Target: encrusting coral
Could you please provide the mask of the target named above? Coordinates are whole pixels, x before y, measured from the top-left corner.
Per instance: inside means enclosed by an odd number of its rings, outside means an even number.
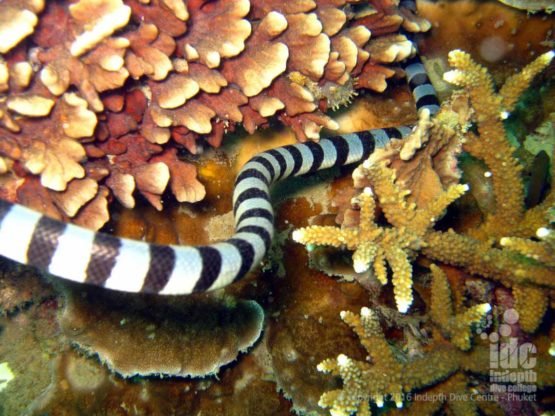
[[[353,258],[355,271],[362,272],[372,263],[375,275],[382,283],[386,282],[385,258],[392,269],[394,291],[398,310],[406,312],[411,303],[412,269],[409,259],[419,252],[434,260],[461,267],[473,274],[500,281],[514,290],[523,328],[532,333],[541,321],[547,307],[547,288],[553,287],[555,275],[547,243],[532,241],[537,230],[548,225],[547,212],[552,207],[555,193],[551,191],[538,205],[525,208],[525,189],[520,174],[522,170],[521,164],[513,155],[514,149],[507,139],[503,122],[533,78],[551,62],[554,52],[548,52],[508,79],[497,94],[489,74],[462,51],[454,51],[448,56],[455,69],[444,76],[450,81],[464,87],[464,93],[455,95],[450,102],[443,104],[439,113],[430,123],[424,110],[417,129],[406,139],[392,142],[382,150],[376,151],[353,175],[355,187],[362,190],[357,202],[357,215],[345,215],[342,228],[313,226],[295,231],[293,238],[302,243],[314,245],[329,245],[355,250]],[[492,211],[484,212],[484,221],[478,226],[459,233],[452,230],[436,231],[434,225],[446,207],[468,189],[463,185],[452,185],[457,178],[455,160],[461,144],[466,152],[485,163],[491,180],[494,199]],[[373,198],[367,191],[369,186],[377,198],[385,218],[390,226],[384,229],[375,225]],[[419,181],[395,180],[395,173],[383,164],[389,161],[402,180],[418,174]],[[472,132],[467,121],[476,122],[479,135]],[[432,188],[431,195],[422,195],[422,189]],[[535,254],[527,251],[536,248]]]
[[[180,158],[184,148],[192,154],[201,152],[204,142],[219,147],[224,135],[240,124],[250,133],[268,125],[273,116],[292,128],[299,140],[318,140],[321,128],[336,129],[338,124],[323,112],[349,102],[358,89],[384,90],[395,71],[388,66],[415,53],[412,44],[399,30],[418,32],[428,30],[429,24],[391,0],[362,3],[354,0],[277,2],[257,0],[188,1],[84,0],[73,2],[7,1],[0,4],[0,137],[0,173],[4,174],[0,191],[4,198],[41,209],[50,215],[97,229],[109,220],[107,205],[114,197],[126,208],[134,207],[137,192],[161,211],[162,196],[168,187],[179,202],[197,202],[205,197],[205,189],[198,179],[195,165]],[[78,198],[70,188],[79,180],[86,196]],[[34,197],[37,176],[43,189]]]
[[[198,377],[216,374],[221,367],[237,359],[240,352],[244,352],[256,342],[262,332],[264,313],[258,302],[238,300],[228,296],[219,299],[215,297],[194,297],[180,300],[174,303],[159,299],[135,298],[122,299],[117,293],[105,293],[94,290],[81,292],[70,287],[66,290],[66,302],[60,322],[62,330],[72,344],[89,355],[95,355],[111,370],[124,377],[132,377],[136,375],[181,376]],[[113,305],[126,305],[121,307]]]

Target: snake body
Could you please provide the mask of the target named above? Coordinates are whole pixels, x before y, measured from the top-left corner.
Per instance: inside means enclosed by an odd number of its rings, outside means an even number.
[[[56,276],[74,281],[126,292],[140,292],[173,295],[213,290],[228,285],[244,276],[258,265],[270,247],[274,232],[274,217],[269,191],[272,184],[290,177],[308,174],[323,169],[364,161],[379,146],[394,138],[403,137],[411,131],[410,125],[396,128],[375,129],[359,133],[346,134],[307,143],[284,146],[260,153],[248,161],[237,176],[233,196],[233,205],[235,220],[235,233],[230,239],[214,244],[198,246],[161,245],[117,237],[55,220],[18,204],[0,200],[0,254],[17,262],[34,266]],[[403,65],[418,109],[426,108],[434,114],[438,107],[438,101],[421,62],[416,58]]]

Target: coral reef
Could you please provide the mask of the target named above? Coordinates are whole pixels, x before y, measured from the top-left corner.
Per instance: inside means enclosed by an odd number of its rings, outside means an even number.
[[[467,182],[471,189],[449,205],[447,214],[435,217],[417,242],[392,238],[401,231],[384,217],[378,190],[360,167],[355,190],[347,177],[333,179],[337,172],[322,173],[285,184],[275,191],[278,245],[259,273],[227,289],[224,298],[238,299],[231,309],[220,300],[194,299],[207,316],[219,318],[223,334],[213,334],[200,323],[190,325],[179,319],[195,308],[178,297],[165,304],[149,298],[115,297],[82,288],[53,289],[45,278],[28,268],[0,262],[0,370],[5,362],[15,376],[0,394],[0,414],[63,414],[285,416],[293,413],[320,416],[330,413],[317,404],[327,390],[354,402],[347,387],[368,396],[368,378],[343,380],[317,371],[319,361],[337,365],[337,357],[374,376],[386,408],[371,411],[380,414],[545,414],[553,406],[549,386],[553,386],[554,327],[550,310],[532,335],[552,295],[555,208],[527,234],[508,232],[482,239],[474,234],[496,213],[497,198],[493,191],[493,171],[480,160],[460,155],[465,139],[473,137],[485,117],[474,112],[466,92],[453,95],[438,117],[422,118],[413,136],[374,155],[390,184],[397,203],[416,211],[425,210],[451,186]],[[322,123],[334,127],[330,119],[307,118],[343,104],[358,92],[353,109],[332,114],[342,132],[415,123],[410,94],[392,81],[382,94],[362,94],[359,87],[382,91],[395,66],[382,61],[410,47],[394,35],[398,27],[425,24],[390,1],[355,2],[335,1],[251,1],[248,13],[244,1],[99,1],[107,7],[101,11],[91,2],[36,2],[4,0],[0,4],[0,82],[0,196],[97,229],[108,219],[107,204],[115,198],[126,208],[110,210],[115,234],[164,244],[205,243],[208,238],[223,238],[230,228],[232,173],[255,152],[295,141],[294,133],[315,137]],[[463,47],[487,67],[498,84],[551,44],[553,21],[541,14],[527,15],[498,2],[446,1],[419,3],[419,11],[434,24],[430,36],[420,40],[420,48],[438,73],[445,71],[447,51]],[[368,214],[383,246],[388,241],[407,245],[399,254],[409,262],[412,305],[407,313],[398,313],[391,281],[384,288],[374,273],[374,262],[365,273],[353,273],[350,253],[316,248],[307,255],[305,247],[283,239],[293,229],[310,225],[358,227],[362,204],[377,206]],[[100,362],[111,358],[131,375],[130,365],[153,374],[165,369],[155,353],[176,365],[183,356],[159,347],[191,338],[190,329],[230,346],[241,342],[224,336],[241,332],[228,319],[235,309],[252,311],[242,299],[254,299],[266,316],[260,341],[213,377],[122,377]],[[546,207],[552,140],[553,92],[525,103],[525,115],[516,113],[504,121],[503,139],[509,139],[520,166],[524,218],[536,206]],[[510,399],[513,393],[492,392],[491,352],[516,340],[519,348],[537,347],[537,393],[531,401]],[[294,64],[308,56],[316,58],[314,67],[286,69],[255,96],[247,96],[249,85],[231,62],[276,65],[267,52],[284,50],[278,43],[299,51]],[[44,163],[59,157],[48,146],[71,140],[83,147],[87,160],[68,153],[69,176],[84,171],[85,177],[69,179]],[[273,115],[296,129],[260,129],[248,137],[231,138],[224,149],[206,149],[205,143],[219,147],[223,133],[241,124],[250,130],[268,125]],[[372,344],[362,341],[338,316],[356,323],[364,306],[371,312],[375,333]],[[441,249],[448,257],[466,261],[447,267],[440,258],[430,265],[430,238],[458,243]],[[71,138],[65,114],[82,121],[75,126],[94,129],[93,135]],[[215,344],[195,343],[193,355],[214,354],[219,366],[221,349]],[[317,75],[322,65],[322,33],[330,39],[330,55],[320,79]],[[276,13],[283,15],[290,26],[264,45],[264,38],[282,22]],[[106,37],[90,49],[70,54],[74,39],[80,49],[99,34]],[[304,266],[309,260],[328,272],[345,272],[343,281]],[[199,129],[211,126],[211,133],[200,134],[177,122],[190,123],[194,112]],[[23,149],[3,148],[36,131],[37,140],[26,140]],[[65,191],[48,190],[40,184],[43,180],[68,184]],[[126,17],[130,7],[129,23],[112,32],[105,27]],[[196,366],[212,372],[214,361],[203,355]],[[404,392],[401,410],[387,399],[400,390]],[[215,25],[222,29],[209,41],[199,34]],[[205,200],[193,205],[170,204],[165,191],[175,200]],[[301,110],[300,118],[286,116],[285,103]],[[254,93],[269,79],[251,77]],[[116,343],[120,338],[133,354],[126,358]],[[84,5],[91,13],[91,26],[82,25]],[[371,27],[372,38],[361,48],[366,32],[357,26]],[[290,30],[313,30],[301,36],[284,36]],[[247,314],[246,321],[259,326],[261,316]],[[329,408],[346,413],[329,395]],[[364,67],[352,63],[371,51]],[[514,118],[527,120],[515,135]],[[509,380],[496,385],[509,388],[518,386]],[[340,36],[356,39],[357,50]],[[313,54],[306,39],[315,40]],[[515,276],[523,268],[532,275]],[[40,174],[29,172],[25,160]],[[437,356],[449,361],[434,365]],[[324,25],[315,35],[317,20]]]
[[[480,322],[491,309],[491,304],[485,303],[475,305],[462,312],[455,314],[451,293],[447,279],[444,272],[437,266],[432,264],[430,268],[433,276],[432,280],[430,310],[430,317],[434,323],[436,323],[444,335],[448,337],[454,345],[462,350],[468,350],[471,346],[471,331],[472,325]]]
[[[355,186],[362,191],[356,202],[359,211],[354,223],[344,221],[342,228],[313,226],[295,231],[293,238],[305,244],[344,247],[353,251],[353,266],[356,272],[364,272],[373,262],[373,271],[382,284],[387,283],[385,261],[390,265],[397,307],[401,312],[406,312],[411,303],[412,270],[409,259],[417,250],[433,260],[463,267],[471,273],[498,280],[514,288],[524,329],[532,333],[539,324],[547,306],[547,293],[541,286],[553,287],[554,273],[546,244],[530,241],[530,245],[541,247],[546,253],[527,256],[534,262],[524,260],[515,255],[511,245],[521,252],[526,241],[535,236],[536,230],[548,225],[547,213],[553,204],[553,192],[549,193],[542,202],[526,210],[524,185],[520,175],[523,167],[513,154],[514,149],[507,139],[503,122],[533,78],[551,62],[554,52],[548,52],[508,79],[498,93],[494,91],[492,81],[486,70],[477,64],[465,52],[453,51],[449,60],[456,69],[445,74],[446,79],[465,88],[464,92],[468,99],[457,96],[449,103],[444,105],[430,127],[427,114],[423,112],[419,125],[409,138],[393,142],[383,150],[378,150],[353,174]],[[454,157],[461,143],[465,151],[485,164],[492,182],[494,201],[491,211],[483,212],[484,219],[481,224],[460,234],[452,230],[436,231],[433,226],[447,206],[461,195],[467,188],[463,185],[453,185],[453,166]],[[385,230],[376,226],[374,215],[374,193],[389,225]],[[393,160],[393,169],[397,169],[407,177],[417,176],[417,181],[396,181],[394,172],[383,165],[384,161]],[[457,124],[462,120],[476,121],[478,134],[473,133],[467,124]],[[422,197],[420,189],[432,188],[432,197]],[[460,141],[459,146],[449,144],[453,137]],[[438,157],[437,148],[449,149]],[[427,151],[425,143],[438,142]],[[431,156],[436,153],[436,162]]]
[[[3,312],[0,316],[0,363],[6,361],[16,377],[7,384],[0,398],[0,410],[5,414],[37,414],[81,411],[88,414],[102,411],[125,412],[140,411],[148,414],[197,413],[205,409],[206,414],[216,414],[222,402],[221,397],[229,396],[226,403],[237,408],[232,414],[241,414],[239,403],[229,389],[238,393],[243,390],[242,399],[256,402],[256,395],[273,396],[272,407],[286,409],[287,402],[275,393],[275,386],[269,381],[262,381],[256,371],[267,371],[249,363],[238,366],[223,387],[209,378],[202,382],[193,382],[179,377],[174,379],[174,387],[168,390],[167,378],[154,377],[152,382],[131,375],[139,374],[203,376],[224,371],[221,366],[245,357],[240,351],[250,347],[261,336],[264,314],[258,302],[238,300],[233,295],[221,293],[217,296],[197,296],[167,300],[153,297],[135,297],[67,284],[54,280],[54,287],[32,270],[14,265],[15,269],[3,264],[0,280],[0,306]],[[202,401],[195,401],[199,393],[203,394]],[[253,379],[259,380],[250,388]]]
[[[524,320],[529,323],[524,329],[532,332],[539,324],[547,306],[546,292],[528,284],[551,286],[553,269],[549,261],[544,263],[539,256],[533,264],[516,258],[510,248],[510,243],[515,237],[528,240],[535,237],[537,230],[548,225],[548,212],[554,204],[555,193],[551,191],[541,203],[527,209],[525,205],[525,188],[521,177],[522,165],[513,155],[515,149],[509,144],[502,120],[513,110],[518,98],[528,86],[533,78],[547,66],[554,56],[553,52],[546,53],[524,68],[520,73],[509,78],[496,94],[492,82],[484,69],[472,61],[468,55],[456,50],[449,57],[452,64],[457,69],[446,74],[445,78],[451,82],[464,87],[470,98],[472,106],[476,113],[479,137],[470,132],[466,133],[464,148],[468,153],[484,162],[488,169],[495,201],[494,211],[484,213],[484,222],[477,227],[467,231],[466,247],[481,246],[482,253],[475,252],[487,261],[479,260],[476,257],[463,259],[469,252],[456,254],[448,260],[449,253],[442,252],[448,247],[457,248],[450,243],[461,242],[452,232],[442,233],[434,236],[429,242],[429,248],[424,250],[425,254],[435,259],[466,267],[472,272],[486,276],[495,278],[503,267],[492,267],[487,258],[490,254],[501,263],[513,263],[515,267],[511,269],[506,269],[501,281],[512,286],[522,300],[525,293],[532,295],[536,301],[527,307],[523,304],[517,308]],[[492,246],[497,242],[501,250]],[[510,250],[503,250],[504,246]],[[553,164],[551,170],[553,175]]]
[[[395,182],[395,173],[383,165],[365,162],[363,168],[367,177],[373,183],[373,189],[365,188],[358,198],[360,208],[359,227],[341,227],[313,226],[296,230],[293,234],[293,240],[304,244],[325,245],[353,250],[353,267],[356,273],[364,273],[372,264],[374,274],[384,286],[387,282],[386,262],[392,270],[392,280],[397,308],[401,312],[406,312],[412,303],[412,269],[410,259],[423,243],[423,238],[447,206],[466,190],[465,185],[453,185],[425,208],[418,210],[414,204],[409,205],[405,199],[406,193]],[[379,196],[381,208],[388,221],[394,227],[378,227],[374,219],[375,205],[373,191]]]
[[[526,161],[517,158],[525,140],[513,143],[504,121],[514,109],[518,99],[536,76],[549,65],[555,53],[547,52],[507,80],[497,92],[487,70],[473,61],[468,54],[458,50],[448,56],[455,70],[445,74],[445,79],[462,87],[448,102],[443,103],[439,113],[431,119],[425,111],[420,116],[420,122],[408,138],[393,141],[383,149],[378,150],[352,174],[357,193],[352,200],[339,196],[344,205],[336,219],[342,227],[315,225],[298,229],[293,234],[294,240],[309,245],[313,253],[321,245],[351,250],[355,278],[371,291],[373,279],[386,285],[388,268],[391,272],[395,304],[400,312],[406,313],[412,302],[414,311],[422,310],[422,304],[414,305],[412,291],[425,296],[429,322],[415,342],[405,333],[405,347],[382,330],[376,309],[362,307],[360,316],[345,310],[340,316],[357,334],[368,355],[365,361],[344,353],[322,361],[317,368],[342,379],[342,388],[330,390],[321,396],[319,404],[330,409],[331,415],[371,415],[370,402],[382,408],[385,398],[391,398],[399,408],[407,398],[415,399],[406,412],[410,414],[433,414],[446,404],[453,414],[475,414],[479,406],[482,412],[498,414],[512,406],[510,399],[499,396],[497,404],[470,400],[449,400],[452,394],[470,398],[473,374],[486,374],[491,363],[490,351],[501,335],[527,347],[521,332],[535,332],[546,312],[554,280],[552,222],[553,192],[547,185],[540,198],[530,205],[526,203],[531,181],[525,181],[522,176]],[[450,222],[441,218],[446,208],[455,205],[468,189],[468,185],[458,185],[461,175],[457,168],[457,157],[462,150],[473,158],[472,164],[481,163],[492,194],[489,202],[477,205],[481,210],[479,219],[445,230]],[[431,288],[423,290],[420,283],[412,290],[416,274],[411,262],[418,254],[496,282],[496,296],[487,295],[488,302],[474,300],[464,306],[462,287],[450,288],[446,275],[438,266],[424,262],[432,271]],[[499,334],[486,335],[480,327],[491,310],[497,304],[494,315],[505,311],[505,323],[499,325]],[[416,389],[423,395],[447,392],[439,402],[429,403],[413,394]],[[535,385],[540,388],[554,382],[543,370]],[[336,252],[324,251],[329,260],[323,268],[330,273]],[[554,363],[546,356],[547,346],[543,344],[540,362],[551,367]],[[470,196],[478,197],[482,194],[472,189],[480,180],[473,180]],[[484,289],[475,288],[475,297],[484,299]],[[498,295],[504,286],[511,287],[512,294]],[[473,336],[471,330],[478,327],[481,340]],[[483,385],[473,389],[487,392],[491,387]],[[465,275],[460,275],[456,284],[460,287]],[[371,302],[376,306],[375,294],[371,294]]]
[[[0,317],[1,338],[0,347],[0,362],[7,362],[14,376],[1,392],[0,411],[6,415],[13,415],[32,414],[32,410],[40,400],[54,378],[53,371],[58,354],[62,351],[63,347],[59,340],[60,330],[57,322],[58,304],[56,300],[48,299],[28,306],[8,319]],[[35,298],[39,298],[40,291],[33,292]],[[24,280],[33,279],[29,276],[20,276]],[[23,285],[29,287],[28,283],[23,282]]]
[[[55,296],[55,292],[51,290],[50,286],[40,274],[33,270],[0,259],[0,316],[10,316],[33,305]]]
[[[487,393],[471,393],[468,377],[468,373],[487,374],[490,357],[490,348],[483,344],[474,348],[469,352],[463,352],[450,344],[436,342],[426,347],[420,356],[413,357],[397,354],[385,337],[379,321],[371,309],[363,307],[359,315],[351,312],[342,312],[341,317],[355,332],[369,355],[365,361],[355,360],[342,353],[337,358],[324,360],[317,366],[320,371],[339,376],[343,382],[343,387],[323,394],[320,400],[320,405],[328,408],[333,416],[345,416],[355,413],[360,416],[371,414],[370,401],[382,408],[388,398],[395,402],[397,408],[404,407],[404,398],[413,396],[415,403],[409,403],[408,414],[433,414],[447,401],[452,413],[456,415],[476,414],[478,407],[485,411],[493,406],[498,407],[497,414],[501,410],[497,404],[478,399],[469,399],[471,395],[487,397]],[[553,384],[554,361],[543,352],[537,357],[539,368],[536,384],[539,388]],[[449,392],[427,404],[426,394],[439,391]],[[435,389],[430,392],[421,389],[434,385]],[[419,393],[410,394],[418,388]],[[423,399],[418,399],[419,394]]]
[[[273,294],[275,305],[269,324],[267,341],[268,349],[271,359],[271,366],[277,386],[292,403],[293,409],[297,414],[317,415],[323,413],[318,404],[319,396],[325,391],[336,387],[336,382],[319,374],[316,368],[317,363],[332,355],[336,354],[338,350],[362,360],[364,354],[357,342],[353,342],[348,329],[337,318],[340,311],[349,308],[358,309],[368,301],[366,291],[359,285],[352,283],[338,285],[322,273],[315,273],[306,268],[276,279]],[[284,257],[286,270],[295,270],[295,265],[306,260],[303,251],[290,245],[285,248]],[[297,210],[306,210],[298,200]]]
[[[415,53],[411,42],[398,31],[420,32],[429,29],[429,24],[407,10],[399,9],[395,1],[374,1],[367,4],[351,1],[292,2],[286,6],[269,1],[228,0],[179,2],[161,1],[81,0],[75,3],[10,1],[2,3],[0,62],[0,173],[3,177],[0,189],[3,198],[22,203],[56,217],[98,230],[109,220],[108,203],[115,198],[126,208],[134,207],[139,193],[160,211],[163,206],[162,196],[168,187],[178,202],[198,202],[205,197],[205,186],[198,180],[196,165],[182,158],[183,153],[198,154],[206,144],[219,147],[224,135],[241,125],[250,133],[268,125],[273,116],[292,129],[299,140],[318,139],[321,128],[336,129],[338,125],[323,111],[349,103],[358,89],[384,90],[395,71],[389,66]]]

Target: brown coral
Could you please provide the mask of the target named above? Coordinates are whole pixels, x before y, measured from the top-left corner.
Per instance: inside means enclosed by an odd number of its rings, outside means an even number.
[[[72,85],[76,86],[93,110],[97,112],[104,109],[98,93],[122,86],[129,74],[124,65],[124,56],[129,43],[127,39],[110,36],[116,29],[126,25],[130,16],[130,9],[119,1],[102,1],[97,3],[90,17],[95,24],[91,27],[86,24],[87,16],[83,16],[83,9],[87,4],[87,0],[83,0],[67,9],[58,4],[49,4],[44,18],[44,25],[38,27],[38,32],[35,36],[38,45],[43,48],[37,55],[37,59],[43,66],[40,72],[40,80],[53,95],[60,96]],[[71,30],[64,31],[56,22],[63,18]],[[58,26],[53,33],[52,28]]]
[[[78,293],[68,292],[68,302],[64,310],[61,324],[63,330],[75,346],[91,355],[96,354],[111,370],[125,376],[162,374],[199,377],[215,373],[224,365],[236,359],[238,354],[252,346],[261,333],[264,313],[255,301],[240,301],[230,298],[218,299],[196,298],[177,303],[144,299],[114,300],[122,294],[103,293],[93,290],[84,298]],[[120,308],[112,305],[128,305]]]
[[[180,44],[183,49],[186,57],[189,61],[198,61],[210,68],[220,67],[221,59],[236,56],[244,49],[246,40],[251,33],[251,24],[244,18],[249,11],[251,3],[247,0],[223,0],[218,2],[196,1],[193,6],[189,6],[191,18],[195,23],[187,33]],[[212,36],[205,36],[208,32]]]
[[[36,120],[25,120],[26,124],[22,129],[24,134],[18,134],[12,133],[6,134],[2,143],[2,152],[4,156],[19,161],[26,170],[36,175],[40,175],[42,185],[47,188],[62,192],[73,178],[82,178],[85,174],[84,167],[79,163],[85,158],[85,152],[83,146],[78,140],[92,135],[97,122],[96,115],[88,109],[85,101],[74,93],[67,93],[57,102],[50,119],[39,118],[43,115],[48,114],[52,105],[51,101],[31,96],[27,101],[20,96],[11,108],[25,115],[37,117]],[[40,107],[35,106],[38,100],[45,109],[38,112]]]
[[[401,26],[414,31],[426,30],[425,25],[415,24],[413,15],[387,2],[375,2],[376,13],[350,12],[346,6],[357,1],[299,1],[284,5],[274,2],[220,0],[216,1],[128,0],[81,0],[70,4],[63,2],[2,2],[3,16],[12,16],[0,28],[9,32],[13,20],[25,28],[18,36],[3,36],[11,41],[3,46],[2,53],[11,52],[0,60],[0,126],[9,132],[0,152],[0,171],[14,175],[5,194],[22,203],[13,189],[38,174],[44,186],[62,194],[72,180],[88,178],[86,198],[40,193],[33,202],[30,192],[24,192],[34,208],[42,206],[53,216],[78,219],[81,210],[94,199],[93,187],[105,204],[114,197],[126,207],[133,207],[137,190],[157,209],[162,209],[161,198],[168,184],[179,202],[196,202],[205,196],[204,186],[197,181],[194,166],[181,160],[179,148],[184,147],[190,154],[199,152],[204,142],[219,147],[224,135],[242,123],[249,133],[268,124],[271,116],[291,127],[299,140],[318,140],[322,126],[334,130],[339,126],[322,112],[326,109],[348,104],[359,88],[385,89],[385,79],[395,73],[386,67],[413,52],[406,38],[395,34]],[[31,126],[56,125],[56,138],[44,133],[42,140],[35,140],[31,133]],[[98,209],[91,209],[83,223],[103,225],[107,217],[105,213],[94,220],[90,215]],[[291,74],[300,74],[307,82],[295,82]],[[66,126],[78,125],[83,131],[69,131]],[[32,33],[28,43],[20,41]],[[61,112],[67,118],[60,124]]]

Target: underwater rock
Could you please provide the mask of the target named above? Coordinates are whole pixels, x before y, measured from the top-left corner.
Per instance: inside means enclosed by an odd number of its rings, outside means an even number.
[[[21,266],[0,258],[0,316],[13,315],[21,310],[29,307],[34,304],[39,304],[43,301],[54,296],[54,292],[50,286],[41,275],[34,270],[26,267]]]
[[[56,368],[58,361],[58,355],[64,348],[59,340],[60,330],[57,320],[58,306],[56,300],[49,299],[42,302],[34,304],[13,316],[0,318],[0,363],[7,363],[13,374],[13,378],[0,393],[0,415],[23,415],[32,414],[32,410],[36,408],[43,396],[50,388],[56,377]],[[24,280],[24,276],[19,277]]]
[[[317,372],[316,365],[326,356],[336,354],[338,350],[346,351],[362,359],[364,355],[360,347],[344,325],[337,318],[339,311],[345,308],[353,309],[367,302],[367,295],[363,288],[353,283],[339,283],[321,273],[297,266],[306,263],[306,257],[301,248],[289,246],[285,247],[284,258],[288,272],[285,278],[279,280],[281,288],[276,288],[274,295],[279,306],[269,323],[268,346],[272,361],[272,366],[279,389],[292,401],[295,412],[313,415],[325,415],[324,410],[318,407],[318,400],[321,394],[328,389],[337,387],[336,381],[328,379]]]

